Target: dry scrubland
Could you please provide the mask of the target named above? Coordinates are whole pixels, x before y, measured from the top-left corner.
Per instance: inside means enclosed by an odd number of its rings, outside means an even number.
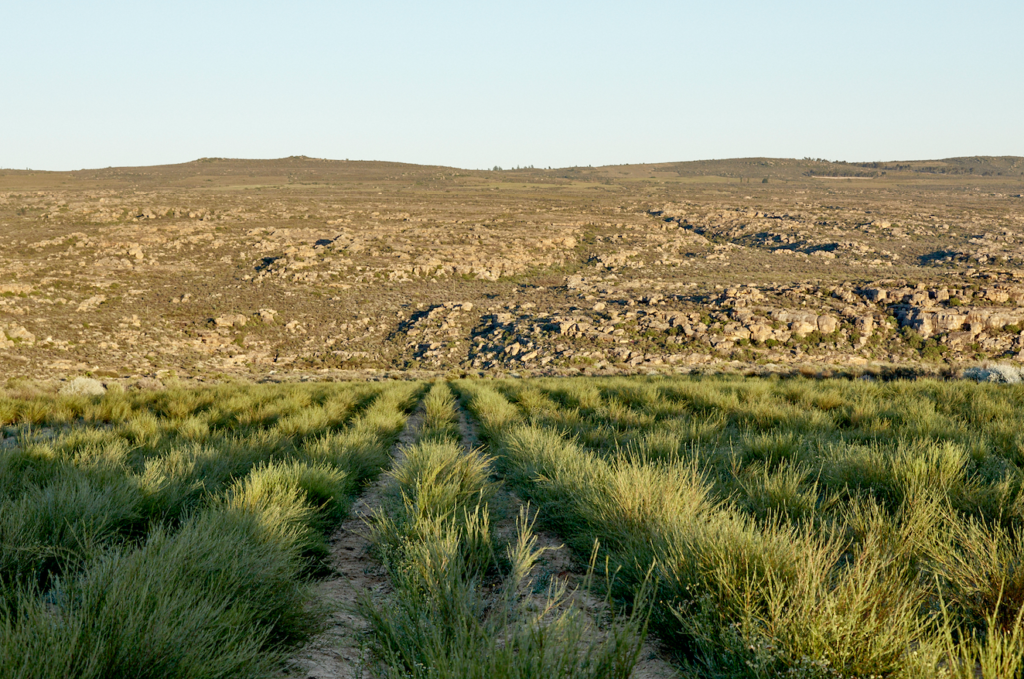
[[[553,374],[707,370],[731,365],[781,370],[949,371],[981,360],[1017,361],[1023,349],[1024,285],[1018,268],[1024,260],[1024,159],[979,157],[920,162],[859,164],[761,159],[542,170],[471,171],[390,163],[330,161],[301,157],[270,161],[208,159],[172,166],[62,172],[0,171],[0,359],[7,376],[60,379],[89,372],[107,381],[301,374],[361,375],[411,369],[428,374]]]
[[[357,677],[648,677],[638,667],[653,650],[686,677],[1013,677],[1022,674],[1024,467],[1024,386],[927,381],[637,377],[236,386],[59,397],[9,392],[0,402],[5,439],[0,449],[0,675],[7,677],[197,677],[305,676],[296,660],[327,626],[330,604],[314,597],[312,583],[337,577],[330,565],[338,527],[356,497],[374,478],[381,494],[365,528],[371,547],[366,564],[385,573],[387,586],[358,596]],[[552,532],[576,554],[572,564],[552,567],[539,540]],[[474,425],[484,445],[472,446]]]

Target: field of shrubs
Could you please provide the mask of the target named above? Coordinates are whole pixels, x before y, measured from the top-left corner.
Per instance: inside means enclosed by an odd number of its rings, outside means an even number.
[[[6,678],[123,677],[251,677],[272,675],[293,648],[319,631],[323,616],[305,583],[318,575],[327,551],[326,533],[341,519],[358,488],[390,463],[390,446],[400,433],[422,387],[414,382],[387,385],[253,386],[80,397],[0,400],[0,416],[10,432],[16,422],[17,444],[0,451],[0,675]]]
[[[966,382],[651,377],[225,386],[84,396],[0,398],[0,677],[274,677],[325,628],[330,603],[316,599],[311,583],[332,576],[329,538],[371,483],[377,503],[364,526],[373,563],[388,575],[386,591],[361,593],[353,613],[366,622],[358,677],[632,677],[649,629],[656,652],[684,677],[1021,677],[1024,652],[1024,429],[1024,386]],[[546,549],[538,545],[538,531],[553,533],[573,551],[578,579],[537,577]],[[577,587],[599,604],[580,606]]]
[[[651,608],[651,627],[686,675],[716,677],[1014,677],[1022,675],[1024,595],[1024,498],[1022,494],[1024,387],[937,381],[896,382],[655,378],[595,380],[582,379],[463,383],[460,388],[481,425],[506,482],[540,509],[540,517],[584,556],[596,542],[619,571],[615,594],[628,599],[653,575],[658,594]]]

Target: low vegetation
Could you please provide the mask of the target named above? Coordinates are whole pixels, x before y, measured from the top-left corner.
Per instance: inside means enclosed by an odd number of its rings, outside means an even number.
[[[1024,522],[1019,421],[1024,394],[1018,387],[934,382],[890,383],[757,380],[612,379],[461,384],[508,481],[539,506],[542,518],[583,554],[599,539],[605,556],[620,568],[621,594],[627,596],[654,563],[660,589],[653,624],[681,666],[708,677],[1018,676],[1024,654],[1021,531]]]
[[[578,678],[629,678],[646,631],[643,611],[598,632],[569,601],[565,583],[555,578],[541,597],[532,596],[531,572],[543,550],[537,547],[528,510],[520,512],[514,538],[508,545],[499,545],[493,531],[489,501],[497,486],[489,479],[491,460],[477,451],[466,452],[455,437],[455,400],[448,386],[438,382],[426,397],[426,418],[419,441],[405,451],[404,457],[391,473],[390,499],[373,523],[372,539],[391,577],[394,590],[385,602],[374,602],[366,595],[362,606],[374,630],[380,677]]]
[[[364,485],[382,474],[380,505],[367,524],[373,554],[388,574],[386,591],[362,594],[355,612],[366,620],[366,670],[378,677],[631,677],[649,625],[663,654],[686,676],[714,678],[1019,677],[1024,671],[1024,438],[1024,385],[968,382],[656,377],[634,378],[226,386],[198,389],[0,399],[0,675],[7,677],[278,677],[287,660],[325,628],[328,607],[312,596],[311,581],[331,576],[329,536]],[[552,531],[574,551],[583,586],[577,591],[562,578],[538,579],[539,531]],[[469,449],[461,405],[476,421],[484,447]],[[397,444],[413,410],[415,427]],[[528,504],[519,512],[510,491]]]
[[[884,372],[896,368],[943,376],[985,361],[1024,362],[1024,283],[1017,274],[1024,262],[1024,157],[974,157],[921,162],[852,164],[813,159],[745,159],[550,169],[466,170],[395,163],[334,161],[300,157],[271,160],[211,159],[158,167],[49,172],[0,171],[0,360],[5,376],[44,381],[55,391],[80,374],[124,385],[229,376],[263,379],[288,373],[353,380],[401,369],[430,379],[457,374],[605,375],[735,367],[768,371]]]
[[[13,678],[98,677],[262,677],[275,670],[290,650],[306,641],[322,627],[324,611],[311,598],[307,578],[322,568],[326,531],[341,519],[359,486],[389,464],[389,453],[420,387],[409,382],[387,386],[339,385],[280,387],[236,387],[143,394],[0,401],[1,418],[19,434],[18,445],[0,451],[0,675]]]

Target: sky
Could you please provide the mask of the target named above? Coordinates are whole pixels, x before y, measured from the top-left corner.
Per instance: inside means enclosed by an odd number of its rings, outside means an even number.
[[[0,168],[56,170],[177,163],[202,157],[275,158],[297,155],[338,159],[396,161],[467,168],[598,165],[760,156],[862,161],[1024,154],[1024,3],[1019,0],[845,2],[784,0],[577,2],[351,1],[178,0],[174,3],[35,0],[3,3],[0,19]]]

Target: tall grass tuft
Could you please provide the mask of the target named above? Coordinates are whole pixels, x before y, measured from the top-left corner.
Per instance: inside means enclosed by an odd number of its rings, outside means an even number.
[[[456,412],[456,398],[447,384],[439,381],[432,386],[423,401],[424,409],[424,418],[420,438],[442,441],[459,441],[460,435]]]
[[[631,619],[611,622],[603,636],[571,605],[564,583],[554,582],[538,605],[531,595],[530,574],[540,553],[526,511],[520,514],[516,539],[506,550],[504,564],[496,552],[487,501],[496,488],[489,478],[491,461],[476,451],[466,452],[458,442],[437,435],[437,426],[426,426],[418,443],[406,450],[404,458],[391,474],[391,506],[374,517],[370,536],[388,568],[394,590],[385,602],[376,602],[364,595],[360,606],[372,626],[377,675],[384,677],[460,678],[465,677],[629,677],[645,633],[643,605]],[[451,422],[456,402],[435,385],[435,396],[425,422]]]
[[[552,415],[525,423],[497,401],[498,391],[475,386],[469,408],[479,418],[505,477],[540,507],[541,516],[581,554],[597,538],[611,563],[620,566],[621,595],[639,589],[646,568],[655,565],[660,596],[652,620],[681,663],[702,677],[938,676],[965,667],[1008,677],[1019,671],[1011,655],[1019,649],[1021,600],[1018,573],[1024,571],[1013,517],[984,513],[987,506],[1016,507],[1007,478],[1013,467],[997,465],[935,407],[876,409],[852,429],[837,428],[831,414],[865,401],[867,385],[842,386],[823,398],[807,383],[785,395],[792,403],[775,415],[748,397],[742,382],[704,382],[660,390],[708,419],[729,412],[727,428],[704,448],[673,445],[670,432],[686,430],[658,422],[625,426],[631,443],[609,456],[607,446],[585,447],[567,437]],[[616,390],[613,399],[634,412],[657,412],[650,390]],[[984,474],[1002,484],[998,502],[983,499]],[[891,402],[915,398],[913,389],[900,385],[888,397]],[[883,438],[896,421],[908,436]],[[777,387],[759,385],[749,393],[765,395]],[[799,408],[821,411],[822,415],[801,415]]]
[[[303,528],[289,522],[300,519],[300,514],[210,510],[190,520],[175,534],[156,528],[139,549],[121,548],[96,556],[82,575],[60,579],[44,601],[25,588],[16,600],[7,604],[0,620],[0,675],[7,677],[67,677],[96,678],[141,677],[252,676],[270,672],[287,648],[301,642],[321,628],[321,618],[310,611],[308,591],[299,578],[303,564],[296,547]]]
[[[307,579],[322,571],[326,532],[343,518],[359,485],[380,473],[390,460],[390,451],[422,386],[414,382],[391,385],[287,385],[268,387],[221,386],[209,389],[126,394],[113,389],[100,399],[34,396],[28,401],[6,400],[0,414],[16,428],[17,446],[0,450],[0,677],[248,677],[273,675],[289,652],[323,627],[324,613],[310,598]]]

